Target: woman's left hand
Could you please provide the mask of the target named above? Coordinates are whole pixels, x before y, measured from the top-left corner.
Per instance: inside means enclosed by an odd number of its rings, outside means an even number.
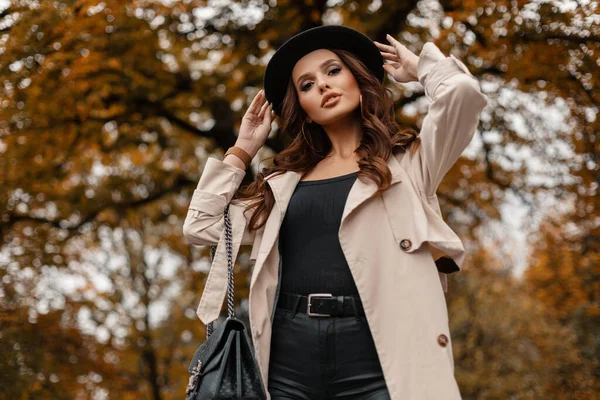
[[[406,83],[416,81],[418,81],[417,68],[419,57],[413,53],[405,46],[388,34],[387,38],[391,45],[387,45],[374,41],[375,45],[379,48],[384,59],[392,61],[392,63],[388,63],[383,65],[384,70],[390,74],[398,83]]]

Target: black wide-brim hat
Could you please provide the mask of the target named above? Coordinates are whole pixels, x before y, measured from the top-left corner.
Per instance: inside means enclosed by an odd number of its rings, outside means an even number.
[[[282,104],[294,66],[303,56],[315,50],[322,49],[339,49],[349,51],[359,58],[379,81],[383,82],[385,71],[383,67],[384,61],[380,51],[369,37],[354,29],[339,25],[328,25],[313,28],[300,32],[285,42],[276,52],[269,61],[264,74],[264,89],[267,101],[273,103],[273,109],[277,115],[281,115]]]

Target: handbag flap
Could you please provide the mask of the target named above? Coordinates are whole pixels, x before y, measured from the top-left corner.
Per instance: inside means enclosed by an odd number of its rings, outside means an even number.
[[[236,334],[236,331],[228,330],[226,336],[225,334],[226,339],[223,344],[223,346],[213,353],[213,356],[208,359],[205,363],[203,361],[202,375],[207,374],[215,370],[221,370],[219,374],[220,376],[223,372],[223,366],[226,362],[231,356],[230,354],[234,345],[234,342],[239,335]]]
[[[235,330],[244,332],[245,328],[242,322],[236,318],[228,318],[216,328],[210,336],[199,346],[194,355],[188,369],[188,373],[192,373],[194,368],[201,359],[204,366],[208,365],[215,356],[222,357],[222,352],[219,351],[223,346],[227,340],[230,331]]]

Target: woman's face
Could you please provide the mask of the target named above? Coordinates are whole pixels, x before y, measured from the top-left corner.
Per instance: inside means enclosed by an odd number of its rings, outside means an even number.
[[[359,107],[360,90],[352,73],[336,54],[326,49],[320,49],[307,54],[296,63],[292,71],[293,82],[301,106],[312,120],[321,125],[327,125],[349,116]],[[336,94],[337,98],[333,98],[330,102],[323,104],[324,97],[330,94]]]

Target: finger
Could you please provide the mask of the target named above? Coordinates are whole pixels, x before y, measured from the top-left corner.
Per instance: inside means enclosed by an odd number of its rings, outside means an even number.
[[[262,115],[262,119],[265,121],[267,120],[269,115],[270,115],[271,108],[271,104],[269,103],[267,103],[265,108],[263,109],[265,110],[261,110]]]
[[[388,52],[389,53],[396,53],[396,48],[392,46],[383,44],[378,42],[375,42],[378,48],[380,48],[380,49]]]
[[[384,64],[383,66],[384,70],[388,73],[393,77],[399,69],[400,67],[395,64]]]
[[[264,116],[265,110],[268,108],[269,104],[268,102],[265,102],[262,106],[259,113],[258,112],[258,116],[261,120]]]
[[[383,58],[387,60],[399,62],[400,61],[399,57],[395,54],[385,53],[381,53]]]
[[[386,37],[390,43],[391,43],[395,46],[397,44],[402,44],[392,36],[388,34],[386,34]]]
[[[269,123],[273,118],[273,115],[274,113],[272,109],[272,104],[269,104],[269,105],[265,111],[265,114],[263,120],[265,123]]]
[[[395,47],[394,47],[391,45],[375,42],[376,46],[382,50],[383,50],[390,52],[395,52]]]
[[[396,51],[394,51],[398,54],[400,53],[400,49],[404,46],[402,44],[393,37],[391,35],[387,34],[386,37],[391,44],[392,44]]]
[[[248,108],[247,112],[252,114],[256,114],[257,110],[257,105],[259,100],[258,100],[261,94],[262,90],[255,95]]]
[[[257,114],[262,101],[264,100],[264,90],[260,90],[254,98],[249,107],[248,111],[254,114]]]

